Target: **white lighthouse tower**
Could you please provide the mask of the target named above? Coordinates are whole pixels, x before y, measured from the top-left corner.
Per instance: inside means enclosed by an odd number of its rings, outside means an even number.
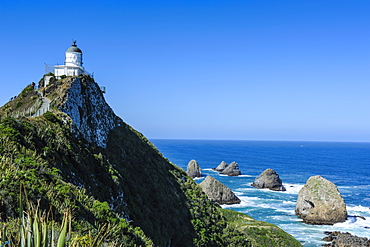
[[[54,75],[58,78],[59,78],[64,75],[67,76],[77,76],[85,73],[85,68],[81,65],[83,64],[82,59],[82,53],[81,49],[77,47],[76,42],[77,41],[74,41],[71,47],[68,48],[65,53],[65,60],[64,65],[58,65],[54,66]]]

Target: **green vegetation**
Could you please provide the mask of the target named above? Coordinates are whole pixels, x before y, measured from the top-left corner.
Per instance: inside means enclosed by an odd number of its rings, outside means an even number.
[[[94,155],[85,147],[86,143],[76,140],[70,130],[58,121],[54,123],[41,116],[41,118],[34,118],[32,122],[18,120],[11,118],[5,118],[0,125],[0,147],[1,153],[0,174],[0,203],[1,221],[8,222],[9,226],[13,225],[21,209],[16,205],[20,205],[18,194],[19,189],[22,183],[28,193],[29,200],[34,203],[39,202],[39,210],[46,211],[52,208],[51,212],[57,221],[61,221],[66,209],[70,209],[74,217],[71,223],[73,229],[81,235],[98,230],[99,226],[103,224],[110,224],[115,226],[114,240],[121,244],[150,245],[151,241],[147,238],[139,228],[131,226],[127,221],[109,207],[107,201],[96,199],[107,191],[103,189],[101,194],[93,193],[99,190],[98,186],[105,187],[100,183],[93,187],[91,182],[84,183],[89,191],[82,187],[80,188],[71,182],[72,178],[71,173],[79,174],[76,180],[83,182],[82,177],[87,169],[77,165],[77,160],[81,161],[86,167],[90,162],[92,168],[96,166],[91,161],[95,160]]]
[[[28,85],[28,86],[24,88],[20,94],[16,97],[12,97],[10,101],[0,108],[0,119],[4,118],[5,117],[15,115],[18,113],[24,113],[29,114],[30,112],[29,111],[31,107],[35,110],[36,110],[40,107],[42,103],[38,96],[37,92],[34,89],[31,85]]]
[[[242,231],[247,237],[253,246],[259,246],[263,247],[274,246],[281,246],[288,247],[303,246],[296,239],[276,226],[267,222],[257,221],[250,217],[246,215],[232,210],[228,210],[222,209],[222,213],[229,223],[229,227]]]
[[[24,98],[28,96],[30,92],[31,92],[35,89],[30,85],[29,85],[24,89],[23,90],[21,93],[21,96]]]
[[[27,193],[23,189],[23,185],[21,185],[20,194],[20,205],[19,218],[10,222],[1,224],[3,229],[0,233],[0,242],[1,246],[9,245],[10,246],[37,247],[47,247],[51,246],[60,247],[95,247],[102,246],[103,241],[109,243],[107,246],[117,246],[117,242],[113,238],[118,228],[117,225],[105,224],[97,229],[94,235],[90,232],[86,234],[72,231],[72,214],[68,209],[65,213],[60,223],[53,221],[47,212],[40,210],[38,206],[35,207],[32,203],[27,200]],[[27,208],[24,212],[25,203]]]

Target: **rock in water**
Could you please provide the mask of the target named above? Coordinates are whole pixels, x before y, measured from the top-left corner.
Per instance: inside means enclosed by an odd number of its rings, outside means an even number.
[[[224,161],[223,161],[215,168],[211,168],[214,170],[220,172],[221,172],[229,165]]]
[[[237,204],[241,202],[241,200],[226,186],[225,185],[214,178],[210,176],[207,176],[204,181],[201,182],[200,185],[207,196],[211,199],[219,203],[220,204]]]
[[[282,185],[282,181],[279,177],[279,176],[274,170],[269,168],[262,172],[254,181],[251,185],[254,187],[259,188],[267,188],[271,190],[278,191],[284,191],[286,190],[284,186]]]
[[[331,241],[332,243],[324,245],[322,246],[348,247],[346,246],[355,247],[365,247],[370,246],[370,239],[363,237],[354,236],[347,232],[345,233],[339,232],[335,232],[329,233],[329,236],[324,238],[323,240],[326,241]]]
[[[225,174],[229,176],[236,176],[241,175],[241,171],[239,170],[238,163],[234,162],[233,162],[228,166],[221,172],[220,172],[221,174]]]
[[[312,224],[325,224],[332,225],[332,224],[345,221],[347,217],[346,205],[335,184],[321,176],[317,175],[318,176],[313,176],[308,179],[305,185],[299,192],[295,212],[298,217],[302,218],[305,223]]]
[[[198,177],[202,177],[201,169],[198,164],[196,160],[192,160],[188,163],[187,168],[187,169],[186,173],[192,178]]]

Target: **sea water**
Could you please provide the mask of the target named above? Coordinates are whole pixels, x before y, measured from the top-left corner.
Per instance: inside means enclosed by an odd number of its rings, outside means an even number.
[[[325,243],[322,239],[325,231],[336,231],[349,232],[357,236],[370,238],[370,143],[290,142],[264,141],[217,141],[195,140],[151,140],[161,153],[172,162],[185,170],[189,161],[195,159],[202,169],[203,176],[211,175],[227,186],[241,199],[241,204],[222,206],[226,208],[245,213],[258,220],[273,223],[292,235],[305,246],[319,246]],[[298,193],[309,177],[315,175],[320,175],[336,184],[346,203],[349,216],[346,222],[334,224],[333,226],[323,225],[311,225],[303,223],[294,213]],[[274,169],[279,175],[287,191],[283,192],[271,191],[267,189],[257,189],[251,186],[255,178],[267,168]],[[236,177],[221,175],[211,169],[217,166],[221,161],[225,161],[229,164],[236,160],[243,175]],[[199,178],[196,182],[200,182],[205,178]],[[365,218],[356,217],[361,216]]]

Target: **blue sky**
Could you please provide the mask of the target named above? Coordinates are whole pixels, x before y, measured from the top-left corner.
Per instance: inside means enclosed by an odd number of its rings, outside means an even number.
[[[90,72],[94,72],[96,81],[107,88],[106,99],[119,117],[150,138],[213,139],[338,141],[370,141],[370,1],[288,1],[284,0],[246,1],[227,0],[203,1],[114,1],[34,1],[2,0],[0,4],[0,46],[0,82],[2,86],[0,93],[0,105],[4,104],[29,83],[38,81],[44,75],[44,62],[51,65],[64,62],[64,53],[74,38],[83,52],[84,66]]]

